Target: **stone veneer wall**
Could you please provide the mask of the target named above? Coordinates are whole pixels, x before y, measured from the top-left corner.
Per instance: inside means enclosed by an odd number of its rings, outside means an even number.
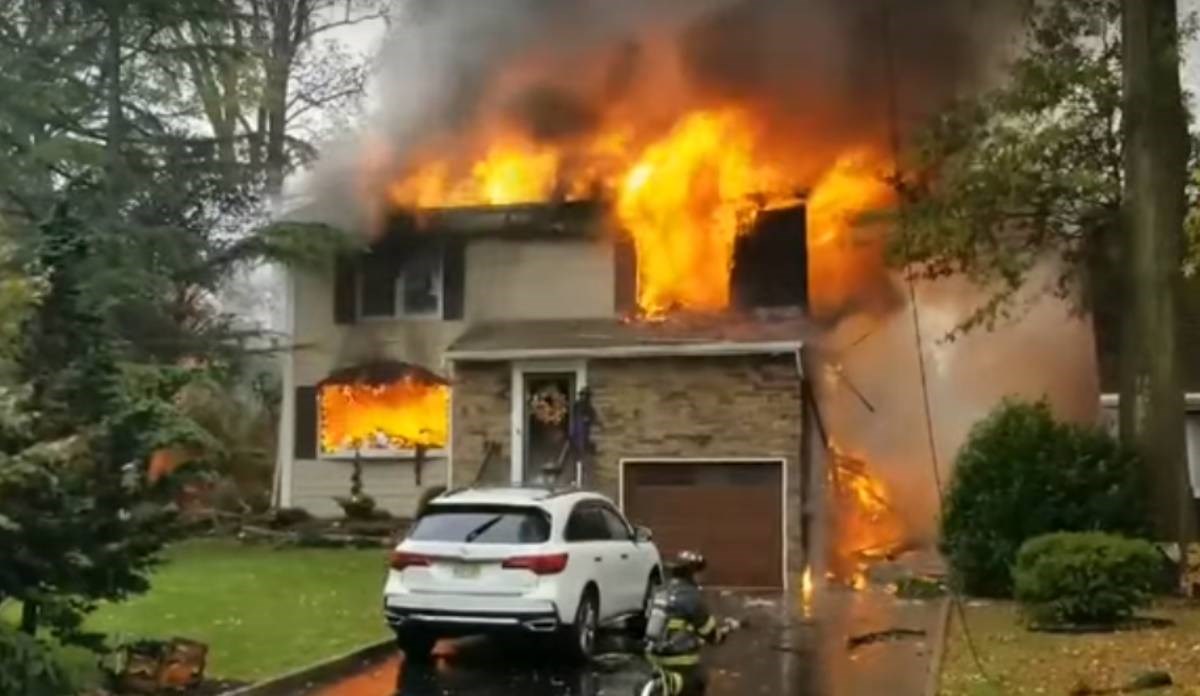
[[[460,363],[455,365],[452,373],[451,440],[452,474],[454,486],[465,486],[474,482],[484,460],[487,442],[495,442],[501,447],[489,467],[485,482],[499,484],[508,482],[510,478],[511,436],[511,365],[507,363]]]
[[[617,501],[619,494],[619,460],[632,458],[748,458],[783,459],[787,462],[789,571],[800,572],[806,562],[801,529],[801,438],[804,416],[800,377],[792,353],[775,356],[671,357],[590,360],[586,372],[600,424],[593,434],[597,452],[589,485]],[[453,398],[453,473],[456,486],[473,482],[483,456],[485,441],[501,444],[501,458],[492,466],[488,480],[499,483],[508,479],[510,453],[511,367],[508,363],[463,363],[455,366]]]

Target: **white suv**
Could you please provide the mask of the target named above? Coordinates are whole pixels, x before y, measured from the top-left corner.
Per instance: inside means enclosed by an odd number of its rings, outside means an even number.
[[[661,579],[661,558],[647,530],[633,528],[608,498],[593,493],[530,488],[452,490],[432,500],[393,553],[384,592],[386,619],[409,660],[427,658],[437,638],[508,631],[532,636],[564,634],[574,657],[587,659],[592,653],[598,625],[642,613],[650,594]]]

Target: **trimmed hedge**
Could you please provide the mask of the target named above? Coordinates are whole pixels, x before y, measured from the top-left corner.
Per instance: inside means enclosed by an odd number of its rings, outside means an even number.
[[[941,548],[950,565],[955,581],[963,591],[977,596],[1008,597],[1012,592],[1012,565],[1023,542],[1038,535],[1061,531],[1104,531],[1132,537],[1144,536],[1148,529],[1140,467],[1136,457],[1102,429],[1056,422],[1046,401],[1035,403],[1006,400],[984,420],[976,424],[958,455],[944,507]]]
[[[1151,544],[1145,541],[1098,533],[1057,533],[1038,537],[1027,542],[1020,549],[1014,571],[1016,596],[1032,619],[1039,624],[1110,625],[1133,616],[1134,610],[1148,605],[1163,569],[1162,555]]]

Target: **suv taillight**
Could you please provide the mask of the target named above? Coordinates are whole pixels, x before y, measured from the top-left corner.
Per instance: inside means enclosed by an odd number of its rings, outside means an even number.
[[[402,571],[411,567],[428,567],[430,564],[430,559],[426,556],[400,551],[393,551],[390,557],[390,567],[395,570]]]
[[[506,569],[521,569],[528,570],[537,575],[552,575],[560,573],[566,568],[569,557],[567,553],[557,554],[512,557],[503,562],[502,567]]]

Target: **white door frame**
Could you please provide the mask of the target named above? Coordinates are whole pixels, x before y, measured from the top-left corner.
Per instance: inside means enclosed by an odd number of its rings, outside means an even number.
[[[587,386],[587,362],[583,360],[538,360],[513,362],[511,367],[510,448],[510,482],[514,485],[521,485],[523,477],[524,453],[525,381],[525,373],[573,373],[575,378],[575,390],[577,391]],[[572,402],[576,394],[570,395]]]
[[[628,464],[650,463],[655,464],[754,464],[779,465],[781,473],[780,485],[781,489],[782,546],[781,550],[782,572],[782,587],[785,592],[790,589],[789,554],[789,520],[791,513],[788,494],[789,464],[788,457],[626,457],[618,459],[618,504],[622,514],[627,514],[625,501],[626,485],[626,468]]]

